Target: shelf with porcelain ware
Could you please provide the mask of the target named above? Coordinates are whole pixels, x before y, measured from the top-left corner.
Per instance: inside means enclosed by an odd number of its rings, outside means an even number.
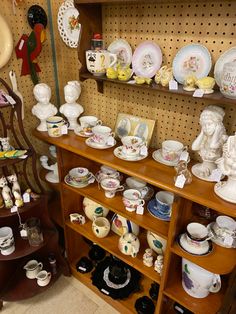
[[[236,217],[236,204],[225,201],[217,196],[214,192],[214,183],[204,181],[193,176],[193,180],[191,184],[187,185],[182,189],[175,187],[174,180],[175,171],[173,167],[166,166],[155,161],[152,156],[153,149],[149,149],[149,154],[147,158],[137,162],[124,161],[114,156],[113,152],[114,148],[105,149],[105,154],[101,154],[101,151],[88,147],[85,142],[85,139],[78,136],[72,132],[67,135],[57,138],[50,137],[47,132],[41,132],[34,130],[33,134],[40,139],[46,142],[50,143],[59,147],[66,151],[71,152],[91,160],[100,164],[104,164],[114,168],[114,164],[117,170],[128,175],[137,177],[158,188],[172,192],[184,198],[216,210],[223,214],[234,217]],[[190,169],[191,164],[189,166]]]
[[[138,236],[140,243],[140,250],[138,254],[135,258],[122,254],[118,247],[119,237],[111,230],[107,236],[103,238],[99,238],[95,236],[92,230],[92,222],[87,220],[85,224],[81,225],[72,223],[68,220],[66,222],[66,226],[97,244],[103,248],[108,252],[122,260],[129,265],[133,267],[152,280],[160,283],[160,275],[154,270],[154,266],[150,267],[144,266],[143,261],[143,255],[146,248],[148,248],[148,244],[146,238],[146,232],[141,232]]]
[[[98,88],[98,91],[102,93],[103,91],[103,83],[105,82],[112,83],[121,84],[129,86],[134,86],[134,87],[147,89],[159,92],[169,93],[171,94],[185,96],[192,97],[193,93],[194,92],[189,92],[184,90],[182,85],[178,83],[178,90],[169,90],[168,87],[164,87],[155,83],[154,82],[149,85],[145,84],[135,84],[124,81],[123,81],[116,79],[108,79],[105,75],[103,76],[95,76],[88,72],[81,72],[80,75],[81,80],[91,79],[96,80]],[[214,103],[227,104],[236,104],[236,100],[224,97],[222,93],[218,90],[216,90],[211,94],[206,94],[202,96],[204,97],[198,98],[195,97],[195,99],[201,99],[214,101]]]
[[[4,255],[0,254],[0,261],[8,261],[18,259],[24,257],[33,253],[46,246],[49,241],[56,234],[54,230],[48,230],[44,229],[42,230],[43,234],[43,241],[40,245],[36,246],[30,246],[28,239],[22,239],[20,235],[18,230],[17,229],[17,234],[13,232],[14,234],[15,247],[15,251],[9,255]]]
[[[4,167],[13,165],[20,162],[25,162],[23,161],[27,162],[27,160],[30,156],[31,158],[33,154],[31,150],[27,150],[25,154],[23,155],[27,157],[9,158],[0,158],[0,167]]]

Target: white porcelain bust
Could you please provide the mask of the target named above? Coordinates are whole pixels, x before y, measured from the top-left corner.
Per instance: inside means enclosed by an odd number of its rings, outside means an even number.
[[[50,103],[51,95],[51,89],[47,84],[43,83],[39,83],[34,86],[33,93],[35,98],[38,102],[37,104],[33,106],[32,110],[32,114],[36,116],[40,121],[40,123],[38,127],[37,126],[37,130],[42,131],[47,131],[47,129],[46,120],[50,117],[56,115],[58,110],[57,109],[54,105]]]
[[[201,157],[203,162],[193,166],[192,171],[194,175],[204,180],[208,180],[208,178],[211,174],[214,169],[216,169],[216,165],[215,161],[222,156],[222,147],[227,139],[226,131],[223,123],[223,119],[225,114],[222,108],[214,105],[210,105],[204,109],[200,116],[201,132],[195,140],[192,145],[192,149],[198,152]]]
[[[233,203],[236,203],[236,132],[234,136],[230,136],[225,144],[224,143],[223,150],[223,156],[216,161],[218,167],[222,172],[223,174],[228,176],[228,180],[226,181],[220,182],[216,184],[214,189],[216,194],[222,198]]]
[[[78,123],[77,121],[78,117],[82,114],[84,110],[82,106],[75,101],[79,98],[79,97],[81,93],[81,87],[79,82],[77,81],[69,81],[65,87],[64,86],[64,91],[65,99],[66,103],[61,106],[59,110],[68,120],[69,124],[69,125],[68,129],[73,130],[80,125]]]

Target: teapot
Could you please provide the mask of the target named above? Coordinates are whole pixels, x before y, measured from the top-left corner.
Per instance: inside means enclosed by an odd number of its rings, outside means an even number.
[[[140,247],[140,242],[137,236],[132,233],[125,233],[120,237],[118,246],[120,251],[124,254],[127,255],[131,255],[132,257],[136,257]]]

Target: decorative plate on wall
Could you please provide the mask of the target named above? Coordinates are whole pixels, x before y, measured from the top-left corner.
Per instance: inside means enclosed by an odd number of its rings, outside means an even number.
[[[210,52],[208,50],[205,46],[198,44],[191,44],[181,48],[176,55],[173,61],[173,73],[175,78],[179,83],[183,84],[186,77],[190,75],[194,75],[199,79],[208,76],[211,69],[212,64]]]
[[[224,52],[218,59],[215,64],[214,71],[214,77],[218,86],[220,87],[221,83],[221,77],[223,69],[225,63],[236,61],[236,47],[232,47],[232,48]]]
[[[77,48],[79,43],[81,28],[81,24],[78,22],[79,12],[74,6],[74,4],[72,0],[67,0],[61,5],[59,9],[57,23],[58,21],[58,29],[61,37],[66,44],[68,46],[72,48]]]
[[[130,65],[132,61],[132,49],[128,42],[126,40],[122,39],[117,39],[110,44],[107,49],[112,53],[116,54],[117,55],[117,59],[121,66],[130,66]]]
[[[1,42],[0,49],[0,69],[7,64],[11,56],[13,48],[13,38],[11,30],[9,26],[3,16],[0,13],[0,38]]]

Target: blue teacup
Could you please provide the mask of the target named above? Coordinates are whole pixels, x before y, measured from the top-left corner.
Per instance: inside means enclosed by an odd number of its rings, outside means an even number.
[[[170,192],[164,191],[160,191],[155,194],[156,201],[156,206],[159,213],[164,216],[169,217],[171,216],[172,205],[174,200],[174,194]]]

